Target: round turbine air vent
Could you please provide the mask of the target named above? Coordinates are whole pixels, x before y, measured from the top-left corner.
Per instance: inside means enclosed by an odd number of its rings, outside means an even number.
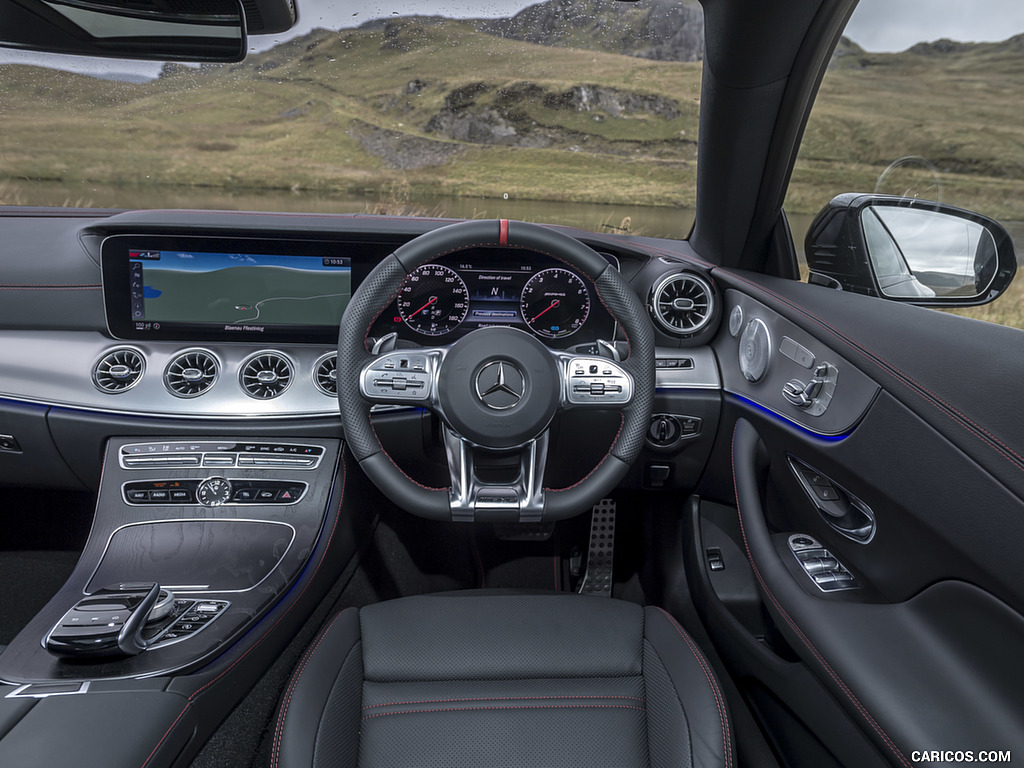
[[[714,316],[717,309],[714,291],[706,280],[691,272],[678,272],[665,277],[657,283],[651,294],[649,309],[657,324],[665,331],[675,336],[690,337],[707,327]]]
[[[106,354],[95,364],[92,374],[93,381],[96,387],[103,392],[110,394],[119,394],[132,388],[141,378],[145,370],[145,361],[143,355],[135,349],[125,347],[112,350]]]
[[[333,397],[337,396],[337,353],[328,353],[320,358],[314,366],[313,377],[314,383],[318,390],[324,394]]]
[[[176,356],[168,365],[164,373],[165,386],[174,395],[185,398],[197,397],[210,389],[216,381],[219,373],[219,364],[213,354],[205,350],[197,349],[183,352]]]
[[[291,363],[282,355],[276,352],[259,352],[242,365],[239,375],[239,381],[240,385],[247,395],[257,399],[269,399],[277,397],[287,389],[291,382],[293,375],[293,369]]]

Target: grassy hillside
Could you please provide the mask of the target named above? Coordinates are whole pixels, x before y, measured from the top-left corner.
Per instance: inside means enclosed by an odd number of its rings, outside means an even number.
[[[103,182],[288,188],[377,193],[400,182],[415,192],[598,201],[611,199],[650,204],[691,205],[700,65],[657,62],[604,53],[547,47],[485,35],[466,23],[424,19],[338,33],[319,32],[285,44],[236,66],[183,71],[144,85],[115,84],[30,67],[0,66],[0,110],[5,118],[0,144],[0,177],[87,180]],[[624,93],[653,97],[676,104],[671,118],[640,110],[616,116],[558,105],[558,98],[578,85],[595,84]],[[443,112],[515,129],[515,140],[505,145],[459,140],[426,128],[431,118]],[[437,161],[418,168],[417,155]]]
[[[399,188],[405,197],[451,195],[693,206],[701,64],[644,59],[582,48],[552,47],[485,34],[474,23],[424,18],[407,18],[373,23],[357,30],[317,31],[258,55],[239,65],[176,70],[149,84],[117,83],[28,66],[0,65],[0,178],[86,181],[96,184],[205,186],[235,190],[267,188],[378,195]],[[1005,218],[1024,220],[1024,37],[995,45],[929,44],[901,54],[868,54],[846,41],[826,78],[812,116],[786,205],[791,211],[814,212],[839,191],[872,191],[887,165],[904,156],[924,156],[935,170],[902,170],[889,176],[884,191],[915,191]]]
[[[1024,35],[1000,43],[972,45],[943,41],[919,45],[901,54],[868,54],[847,42],[825,78],[806,131],[786,206],[793,210],[816,211],[840,188],[852,191],[872,191],[888,164],[902,157],[926,158],[937,174],[929,173],[919,161],[885,179],[880,190],[899,194],[909,189],[925,196],[980,210],[996,218],[1023,219],[1024,213]]]

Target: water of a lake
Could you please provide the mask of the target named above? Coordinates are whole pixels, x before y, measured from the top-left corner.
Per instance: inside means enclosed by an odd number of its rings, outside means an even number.
[[[282,190],[233,192],[220,189],[185,187],[131,187],[51,182],[3,181],[0,185],[0,203],[40,206],[56,205],[104,208],[176,208],[323,213],[374,213],[376,201],[368,198],[335,196]],[[545,201],[468,198],[438,198],[431,200],[393,201],[387,212],[458,218],[498,218],[551,222],[598,232],[616,233],[626,231],[639,235],[680,239],[688,236],[694,219],[693,209],[664,207],[607,205]],[[788,214],[799,258],[803,261],[803,238],[814,216],[810,214]],[[1003,222],[1015,243],[1018,257],[1024,259],[1024,222]]]
[[[81,183],[0,181],[0,201],[24,205],[67,205],[79,207],[152,209],[159,208],[176,208],[323,213],[374,213],[376,201],[370,198],[332,196],[300,191],[275,190],[263,192],[245,191],[233,192],[220,189],[185,187],[115,187]],[[390,201],[387,212],[458,218],[504,218],[517,220],[553,222],[597,232],[618,232],[626,228],[635,234],[657,237],[682,238],[687,237],[693,221],[693,210],[667,207],[586,204],[546,201],[469,198],[437,198],[432,200]]]

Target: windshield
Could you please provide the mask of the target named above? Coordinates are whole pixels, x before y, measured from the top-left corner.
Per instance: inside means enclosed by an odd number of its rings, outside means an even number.
[[[0,204],[132,208],[172,207],[510,218],[566,224],[599,231],[684,238],[692,223],[703,32],[703,16],[695,0],[624,3],[611,0],[554,0],[536,5],[511,2],[426,2],[371,6],[355,2],[300,2],[300,24],[286,34],[250,37],[250,55],[243,63],[194,66],[0,52]]]

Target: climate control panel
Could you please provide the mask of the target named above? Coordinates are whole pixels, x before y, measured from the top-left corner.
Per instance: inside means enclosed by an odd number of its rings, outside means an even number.
[[[119,464],[124,469],[171,469],[235,467],[257,469],[268,469],[272,468],[306,470],[318,468],[324,454],[322,446],[279,442],[239,442],[229,441],[177,441],[130,443],[122,446],[119,451]]]

